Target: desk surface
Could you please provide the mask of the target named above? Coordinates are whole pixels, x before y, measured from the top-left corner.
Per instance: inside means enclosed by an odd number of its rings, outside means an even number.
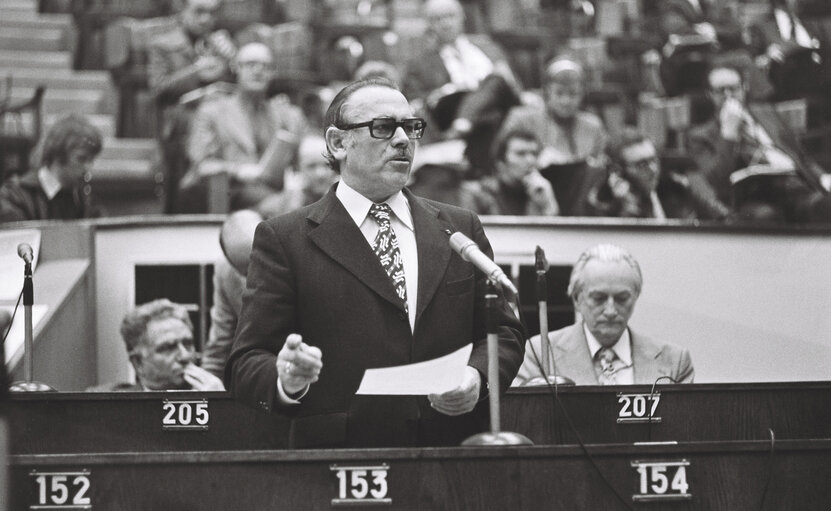
[[[682,500],[658,502],[652,509],[718,510],[725,509],[824,509],[831,498],[831,440],[785,440],[772,445],[765,441],[700,443],[651,446],[622,445],[588,446],[591,461],[580,447],[509,447],[422,449],[395,449],[189,453],[11,456],[12,509],[65,501],[79,497],[94,509],[144,510],[153,509],[328,509],[345,503],[340,497],[371,499],[360,507],[375,505],[384,497],[390,509],[504,510],[559,509],[633,509],[641,506],[632,499],[646,496],[658,500],[674,497]]]
[[[559,405],[546,389],[533,388],[512,389],[502,400],[502,429],[527,435],[537,445],[577,444],[577,434],[586,443],[624,443],[654,441],[732,441],[769,439],[769,428],[778,439],[831,438],[831,382],[761,384],[662,385],[655,389],[660,395],[650,423],[648,415],[637,416],[638,409],[650,411],[649,386],[589,387],[560,387]],[[218,451],[285,448],[289,421],[279,414],[265,414],[236,402],[225,393],[149,392],[145,393],[49,393],[12,396],[8,408],[11,454],[43,454],[111,452]],[[641,419],[637,422],[620,421],[622,410],[629,413],[628,419]],[[563,409],[574,424],[574,431],[568,424]]]

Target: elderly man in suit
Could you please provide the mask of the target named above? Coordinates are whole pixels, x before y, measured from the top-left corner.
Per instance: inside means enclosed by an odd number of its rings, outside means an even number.
[[[266,94],[268,85],[274,73],[273,57],[269,48],[261,43],[254,42],[242,46],[231,64],[238,78],[237,90],[232,94],[208,100],[201,104],[194,117],[188,145],[188,153],[193,166],[181,183],[183,202],[191,201],[191,207],[182,207],[197,212],[204,209],[204,178],[219,173],[227,173],[230,183],[230,209],[236,210],[255,206],[268,195],[283,189],[285,170],[295,158],[300,137],[307,129],[306,119],[301,110],[283,97],[269,99]]]
[[[332,166],[342,177],[321,200],[298,211],[262,222],[256,230],[240,322],[226,370],[226,379],[235,397],[262,410],[282,412],[293,419],[288,443],[295,447],[453,445],[484,428],[481,401],[486,393],[504,391],[514,377],[522,357],[522,327],[504,299],[498,299],[495,321],[499,327],[500,382],[486,382],[485,277],[450,249],[447,232],[460,231],[474,240],[487,255],[493,255],[479,219],[472,212],[416,197],[405,189],[415,148],[426,124],[414,116],[408,101],[393,83],[380,78],[350,83],[336,95],[325,116],[327,150]],[[366,369],[426,361],[452,352],[470,343],[474,346],[458,387],[444,393],[425,396],[371,396],[355,394]]]
[[[579,258],[572,271],[567,290],[581,319],[573,325],[548,333],[549,341],[546,347],[551,353],[546,376],[556,375],[570,378],[578,385],[651,384],[661,377],[666,377],[677,383],[692,383],[694,371],[689,351],[669,344],[656,342],[631,330],[628,324],[641,291],[642,277],[639,265],[631,254],[619,247],[603,244],[587,249]],[[541,376],[540,366],[541,354],[541,336],[535,336],[528,341],[524,361],[513,385],[523,385]]]

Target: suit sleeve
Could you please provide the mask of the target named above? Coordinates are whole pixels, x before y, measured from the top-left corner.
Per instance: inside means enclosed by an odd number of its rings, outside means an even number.
[[[694,370],[689,351],[687,349],[683,349],[679,360],[677,374],[675,380],[679,383],[693,383],[694,377]]]
[[[495,313],[498,315],[497,323],[499,327],[499,343],[498,347],[500,390],[505,391],[514,379],[522,362],[524,353],[526,335],[523,327],[511,309],[508,302],[500,292]],[[488,374],[487,342],[485,300],[485,296],[487,289],[487,280],[483,273],[476,271],[475,307],[474,314],[475,335],[469,365],[477,369],[483,376]],[[480,248],[489,258],[493,259],[493,251],[478,217],[471,214],[473,220],[472,231],[472,238]]]
[[[237,399],[256,408],[271,411],[278,403],[276,386],[277,378],[276,359],[287,335],[296,329],[296,291],[292,277],[292,264],[282,247],[277,228],[274,224],[263,222],[258,227],[255,234],[241,314],[233,347],[225,371],[226,385]]]

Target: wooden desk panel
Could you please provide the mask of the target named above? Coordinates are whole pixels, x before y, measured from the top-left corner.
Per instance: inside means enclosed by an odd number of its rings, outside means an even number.
[[[107,510],[188,509],[292,509],[331,509],[332,499],[338,497],[339,481],[330,466],[348,467],[387,464],[387,509],[441,510],[632,509],[642,507],[631,500],[640,487],[640,473],[630,464],[636,460],[687,461],[686,480],[692,500],[648,504],[649,509],[717,510],[774,509],[781,511],[825,508],[831,497],[831,440],[779,441],[772,454],[767,442],[731,442],[649,446],[615,445],[589,447],[596,469],[582,450],[576,447],[466,448],[293,451],[23,456],[11,456],[12,509],[22,509],[39,501],[38,487],[34,480],[42,473],[86,471],[91,509]]]
[[[108,452],[211,451],[286,448],[288,420],[278,415],[267,415],[236,402],[224,393],[169,392],[149,393],[13,395],[8,408],[12,454],[42,454]],[[656,413],[662,422],[649,424],[618,424],[618,392],[650,392],[647,386],[593,387],[561,388],[560,399],[584,442],[601,444],[652,441],[710,441],[767,440],[771,428],[777,439],[831,438],[831,382],[739,385],[675,385],[659,387],[661,398]],[[540,389],[513,389],[503,398],[502,429],[525,434],[537,445],[578,443],[559,407],[555,408],[551,395]],[[163,399],[192,399],[207,398],[210,418],[208,431],[166,431],[162,429]]]

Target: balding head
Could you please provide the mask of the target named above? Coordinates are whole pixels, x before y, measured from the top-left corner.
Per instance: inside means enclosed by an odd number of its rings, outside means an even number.
[[[221,227],[220,236],[220,244],[226,258],[233,268],[243,276],[247,274],[247,269],[250,258],[255,231],[257,226],[263,219],[260,214],[252,210],[240,210],[230,214]]]
[[[429,29],[439,40],[443,44],[450,44],[455,42],[456,38],[463,33],[464,27],[464,11],[462,5],[456,0],[428,0],[424,6],[424,15],[429,25]]]

